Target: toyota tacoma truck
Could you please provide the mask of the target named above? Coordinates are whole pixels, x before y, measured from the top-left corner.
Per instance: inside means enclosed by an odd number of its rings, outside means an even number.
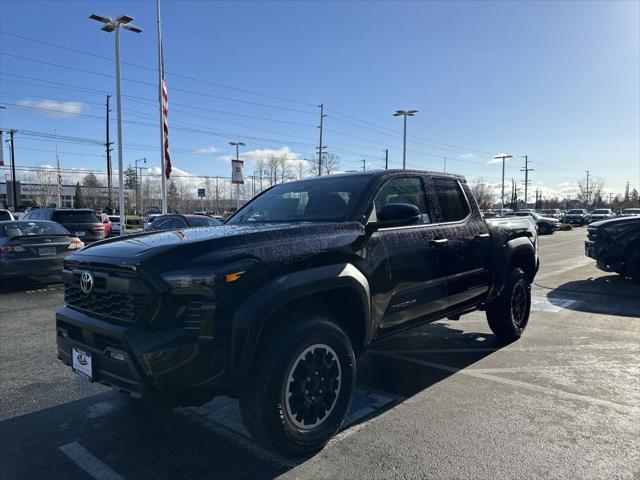
[[[589,225],[585,247],[585,256],[595,259],[597,268],[607,272],[614,272],[632,277],[635,282],[640,283],[640,217],[624,217],[608,220],[595,222]]]
[[[531,302],[530,287],[539,267],[536,225],[527,217],[484,221],[465,179],[456,175],[403,170],[382,171],[321,177],[276,185],[252,199],[221,226],[139,234],[95,243],[68,257],[64,269],[65,305],[56,315],[58,357],[78,373],[136,398],[172,405],[199,405],[220,394],[238,398],[244,423],[257,443],[286,454],[300,455],[319,450],[338,431],[350,407],[356,375],[356,357],[371,345],[399,331],[444,318],[456,319],[467,312],[485,310],[490,328],[499,339],[510,342],[521,336],[528,322]]]

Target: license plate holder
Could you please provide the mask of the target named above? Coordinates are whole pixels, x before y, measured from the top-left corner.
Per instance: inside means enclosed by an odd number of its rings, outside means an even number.
[[[39,256],[55,256],[57,252],[56,251],[56,247],[39,247],[38,252]]]
[[[92,381],[92,359],[91,354],[85,351],[75,347],[72,347],[72,367],[73,371],[84,377],[90,381]]]

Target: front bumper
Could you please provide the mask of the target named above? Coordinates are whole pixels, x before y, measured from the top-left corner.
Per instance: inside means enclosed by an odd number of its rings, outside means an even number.
[[[91,317],[68,307],[63,307],[56,315],[57,344],[58,358],[70,367],[72,360],[71,354],[73,346],[91,354],[93,367],[92,380],[106,385],[137,398],[144,396],[167,405],[200,405],[225,389],[223,352],[217,348],[213,339],[196,336],[187,332],[182,328],[171,328],[155,331],[135,325],[128,327],[116,325]]]
[[[568,218],[564,217],[564,223],[568,224],[577,225],[582,225],[586,223],[586,219],[582,217],[578,217]]]
[[[24,277],[61,274],[63,267],[64,258],[69,254],[63,256],[39,257],[26,259],[14,258],[6,258],[0,259],[0,276],[7,277]]]

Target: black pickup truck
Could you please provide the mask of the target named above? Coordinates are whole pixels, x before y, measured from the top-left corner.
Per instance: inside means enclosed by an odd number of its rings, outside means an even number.
[[[58,357],[77,372],[136,398],[144,397],[171,405],[202,404],[218,394],[238,397],[245,425],[258,443],[287,454],[302,454],[320,449],[341,426],[350,405],[356,374],[356,356],[376,341],[404,329],[443,318],[453,318],[478,309],[486,310],[489,326],[496,336],[508,342],[519,337],[527,325],[530,308],[530,286],[539,267],[535,224],[527,219],[498,219],[485,222],[465,180],[459,176],[418,171],[391,170],[315,178],[277,185],[257,196],[221,226],[142,234],[101,241],[67,258],[64,271],[65,305],[56,315]]]
[[[640,215],[595,222],[589,225],[585,247],[585,255],[596,260],[596,266],[600,269],[607,272],[614,272],[632,277],[635,282],[640,283]]]

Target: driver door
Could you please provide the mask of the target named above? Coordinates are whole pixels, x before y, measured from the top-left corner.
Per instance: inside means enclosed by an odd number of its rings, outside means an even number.
[[[374,297],[376,311],[384,312],[379,324],[379,331],[382,335],[407,326],[414,321],[422,321],[430,315],[446,308],[446,290],[439,263],[438,254],[439,248],[437,228],[431,225],[432,212],[426,198],[424,181],[419,175],[389,179],[375,196],[373,217],[380,208],[389,203],[407,203],[417,206],[421,213],[421,222],[413,225],[397,227],[379,228],[373,235],[371,240],[379,243],[383,254],[389,258],[389,273],[385,288]]]

